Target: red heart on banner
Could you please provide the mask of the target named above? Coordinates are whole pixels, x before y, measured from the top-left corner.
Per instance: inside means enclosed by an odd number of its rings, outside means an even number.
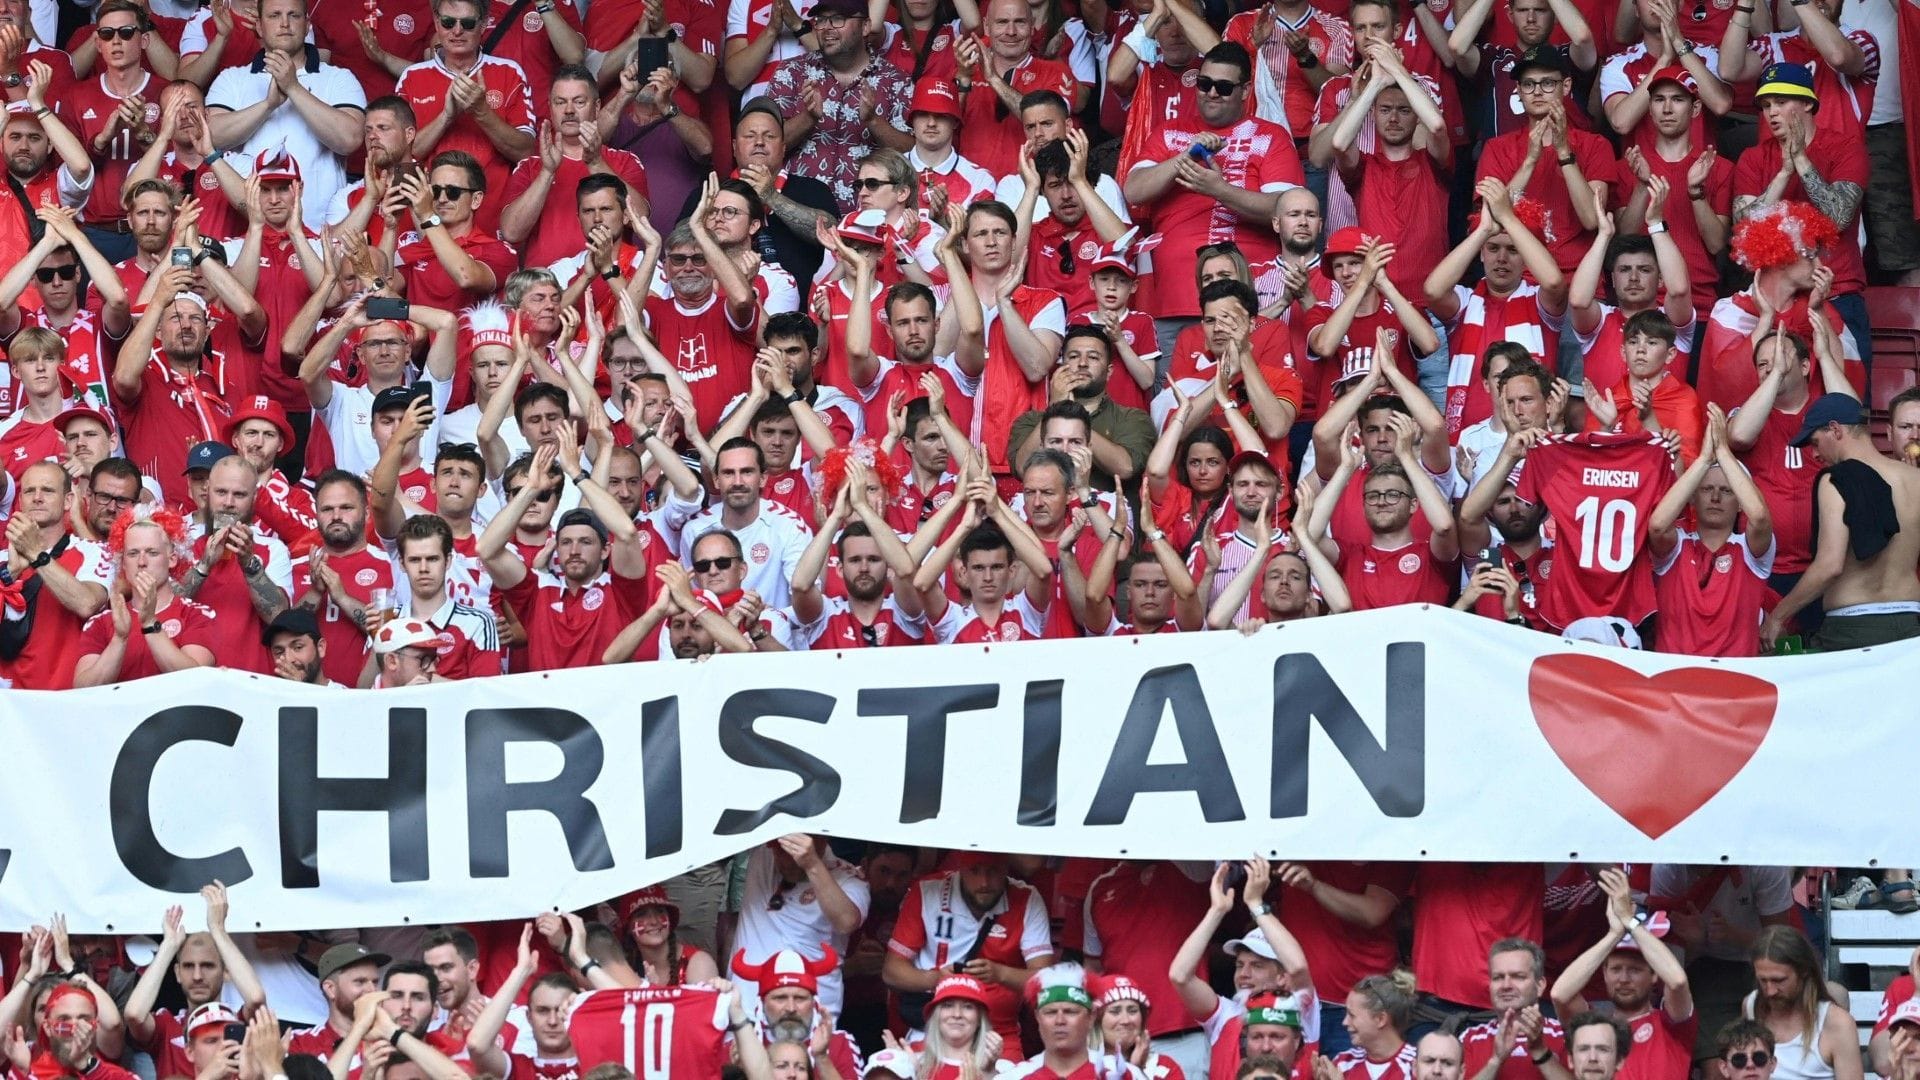
[[[1777,708],[1778,689],[1766,680],[1732,671],[1701,667],[1674,669],[1650,677],[1601,657],[1563,653],[1535,659],[1529,674],[1529,697],[1537,725],[1568,769],[1610,808],[1649,837],[1657,839],[1719,793],[1750,760],[1767,735]]]

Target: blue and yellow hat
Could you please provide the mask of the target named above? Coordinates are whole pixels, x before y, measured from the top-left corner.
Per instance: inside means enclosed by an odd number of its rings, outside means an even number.
[[[1778,62],[1767,66],[1763,71],[1755,95],[1756,99],[1767,96],[1796,97],[1813,102],[1817,109],[1818,97],[1814,88],[1813,76],[1809,68],[1801,64],[1786,62]]]

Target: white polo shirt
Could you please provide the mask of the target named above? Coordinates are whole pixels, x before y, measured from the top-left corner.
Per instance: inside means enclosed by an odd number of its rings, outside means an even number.
[[[301,167],[304,220],[310,224],[324,223],[335,192],[347,183],[343,159],[325,145],[289,101],[276,108],[229,161],[242,176],[252,173],[254,158],[262,151],[283,145]],[[331,106],[364,110],[367,103],[363,88],[349,70],[320,62],[317,50],[310,44],[296,80],[321,101]],[[207,108],[239,111],[265,99],[273,79],[264,69],[263,54],[257,54],[248,66],[223,69],[205,95]]]

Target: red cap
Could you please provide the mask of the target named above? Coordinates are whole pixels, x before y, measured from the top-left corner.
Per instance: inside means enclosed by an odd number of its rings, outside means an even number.
[[[111,433],[114,429],[113,421],[108,415],[93,406],[85,404],[77,404],[58,415],[53,422],[54,429],[64,435],[66,427],[72,420],[83,417],[91,418],[99,422]]]
[[[256,395],[235,411],[223,433],[227,442],[231,445],[236,430],[244,421],[257,419],[269,421],[276,429],[283,440],[282,451],[286,451],[295,444],[296,438],[282,406],[266,395]]]
[[[1694,76],[1683,67],[1676,65],[1671,65],[1654,73],[1648,88],[1663,82],[1669,82],[1677,84],[1694,97],[1699,98],[1699,89]]]
[[[985,988],[976,978],[964,974],[951,974],[942,977],[937,983],[927,1006],[929,1013],[936,1006],[947,1000],[971,1001],[985,1010],[990,1008]]]
[[[956,88],[952,82],[944,78],[928,77],[921,80],[916,86],[908,111],[909,115],[922,112],[949,116],[957,120],[962,120]]]
[[[1276,468],[1270,458],[1264,453],[1252,450],[1244,450],[1235,454],[1227,464],[1227,474],[1229,478],[1244,464],[1256,464],[1263,467],[1279,476],[1281,471]]]
[[[1322,259],[1330,259],[1337,255],[1359,255],[1363,246],[1368,239],[1357,226],[1348,226],[1336,230],[1328,239],[1322,255]]]
[[[681,912],[679,907],[668,895],[663,885],[653,885],[634,892],[625,897],[619,905],[621,923],[630,927],[639,911],[651,907],[662,907],[667,910],[670,927],[677,927],[680,921]]]

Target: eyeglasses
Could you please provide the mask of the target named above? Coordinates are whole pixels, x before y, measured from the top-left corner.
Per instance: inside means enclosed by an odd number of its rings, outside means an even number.
[[[1549,93],[1559,89],[1563,80],[1558,77],[1521,80],[1517,84],[1520,91],[1524,93]]]
[[[468,194],[478,192],[479,188],[454,185],[445,185],[435,184],[430,186],[434,197],[439,200],[454,201]]]
[[[748,212],[741,207],[731,206],[712,207],[709,213],[724,220],[733,220],[745,216]]]
[[[534,495],[534,501],[541,503],[549,502],[556,498],[558,493],[555,489],[548,489]],[[518,496],[527,487],[523,484],[507,490],[509,500]]]
[[[860,17],[843,14],[824,14],[815,16],[810,20],[814,26],[832,29],[840,29],[853,19]]]
[[[786,903],[786,891],[791,886],[783,881],[768,902],[768,911],[773,912],[781,911]]]
[[[403,339],[370,339],[361,341],[360,347],[370,351],[383,351],[404,349],[408,343]]]
[[[77,264],[71,264],[63,266],[37,268],[35,274],[37,281],[42,284],[52,283],[57,278],[64,281],[72,281],[77,277],[79,268]]]
[[[1385,491],[1364,492],[1364,500],[1367,504],[1378,505],[1389,505],[1405,499],[1412,499],[1412,493],[1408,491],[1396,490],[1389,490]]]
[[[477,29],[480,23],[480,19],[476,17],[460,17],[442,16],[439,20],[440,28],[450,30],[457,25],[463,30],[470,31]]]
[[[1216,79],[1198,75],[1195,80],[1196,89],[1203,94],[1222,97],[1229,96],[1238,90],[1245,84],[1241,81]]]
[[[894,182],[890,179],[871,177],[864,177],[856,181],[856,187],[867,192],[874,192],[883,187],[894,186]]]
[[[125,496],[111,495],[95,491],[91,493],[91,498],[103,505],[118,507],[129,507],[138,502],[137,496]]]
[[[133,26],[105,27],[97,27],[97,34],[102,41],[111,41],[117,37],[121,40],[130,41],[144,31],[138,25]]]
[[[1768,1051],[1754,1051],[1750,1053],[1744,1052],[1736,1052],[1728,1054],[1726,1059],[1729,1065],[1736,1069],[1744,1069],[1751,1065],[1756,1068],[1763,1068],[1774,1058]]]
[[[704,254],[694,253],[690,254],[680,253],[667,255],[667,260],[670,266],[707,266],[707,259]]]
[[[736,556],[725,556],[706,559],[693,559],[692,566],[696,572],[705,573],[715,570],[724,571],[731,569],[738,560]]]
[[[605,360],[605,366],[610,370],[624,370],[641,369],[645,367],[645,362],[642,358],[622,357],[613,357]]]

